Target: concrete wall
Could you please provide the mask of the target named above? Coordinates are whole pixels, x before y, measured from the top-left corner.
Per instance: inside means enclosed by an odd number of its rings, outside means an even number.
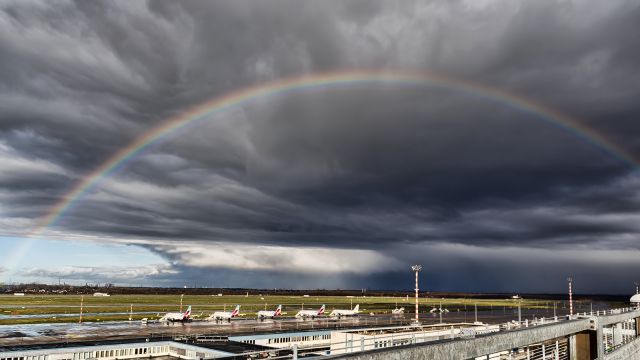
[[[624,345],[615,351],[603,357],[603,360],[635,360],[640,359],[640,338],[638,338],[631,342]]]
[[[423,332],[414,332],[398,333],[375,335],[364,335],[356,331],[352,332],[339,332],[341,331],[332,332],[331,341],[330,353],[335,355],[339,354],[350,353],[396,346],[405,346],[409,344],[421,343],[429,341],[430,342],[446,338],[452,338],[460,333],[460,328]]]
[[[94,359],[105,360],[128,359],[138,359],[162,356],[169,356],[178,357],[184,359],[197,359],[207,357],[211,358],[232,355],[229,353],[190,345],[176,342],[166,341],[160,342],[151,342],[103,345],[79,347],[47,348],[20,351],[0,352],[0,360],[14,360],[22,358],[24,360],[85,360]]]
[[[622,313],[580,319],[532,327],[511,331],[502,332],[473,339],[458,339],[451,341],[439,341],[426,344],[419,344],[396,348],[380,349],[358,353],[331,356],[332,359],[344,358],[360,360],[405,359],[468,359],[496,353],[513,348],[517,348],[545,341],[577,334],[595,330],[596,336],[591,335],[579,340],[576,336],[572,336],[570,348],[575,359],[579,353],[581,359],[587,352],[592,359],[594,351],[593,347],[597,347],[598,359],[607,360],[640,359],[640,337],[605,356],[601,345],[604,327],[616,324],[616,329],[623,322],[640,318],[640,309]],[[640,321],[636,320],[635,330],[639,332]],[[625,329],[633,333],[633,325],[629,324],[630,329]]]
[[[396,332],[377,334],[364,334],[359,331],[343,332],[345,331],[335,331],[331,333],[331,343],[330,354],[334,355],[364,351],[397,346],[405,346],[409,344],[416,344],[428,342],[433,342],[442,339],[452,339],[460,336],[462,330],[459,325],[448,327],[441,327],[437,330],[408,331],[404,332]],[[464,328],[472,331],[477,334],[485,334],[499,332],[499,325],[488,325],[486,326],[467,326]]]
[[[450,341],[441,341],[420,345],[414,345],[396,348],[381,349],[359,353],[331,356],[327,358],[333,359],[378,360],[400,360],[437,359],[466,359],[478,357],[532,344],[567,336],[587,330],[591,328],[591,322],[588,318],[558,323],[502,332],[470,339],[458,339]]]
[[[597,322],[599,326],[605,326],[617,323],[619,323],[632,318],[636,318],[640,317],[640,310],[634,310],[634,311],[618,314],[602,316],[597,316]]]
[[[604,333],[604,327],[627,321],[627,320],[640,317],[640,308],[632,311],[628,312],[611,315],[598,316],[595,321],[595,325],[597,330],[598,348],[598,359],[605,359],[604,346],[602,345],[602,341]],[[611,356],[618,352],[618,349],[612,353],[606,356]]]

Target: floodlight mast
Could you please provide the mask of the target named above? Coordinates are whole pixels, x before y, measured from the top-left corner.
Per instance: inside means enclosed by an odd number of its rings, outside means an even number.
[[[411,267],[411,268],[415,273],[415,322],[418,323],[419,321],[419,293],[418,278],[418,274],[422,269],[422,265],[416,264]]]
[[[572,281],[573,281],[572,277],[568,277],[567,279],[568,283],[569,295],[569,308],[570,316],[573,316],[573,310],[572,291]]]

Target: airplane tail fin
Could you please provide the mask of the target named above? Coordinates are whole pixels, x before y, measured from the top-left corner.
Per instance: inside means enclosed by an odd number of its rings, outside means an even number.
[[[191,306],[188,306],[187,310],[185,311],[184,316],[185,318],[189,318],[191,316],[192,308]]]
[[[279,305],[275,311],[274,316],[280,316],[282,313],[282,305]]]
[[[240,309],[240,305],[237,305],[233,312],[231,314],[232,317],[235,317],[239,315]]]
[[[323,304],[319,310],[318,313],[318,315],[320,315],[324,314],[325,310],[325,305]]]
[[[358,313],[359,311],[359,304],[358,304],[353,308],[353,312],[355,313]]]

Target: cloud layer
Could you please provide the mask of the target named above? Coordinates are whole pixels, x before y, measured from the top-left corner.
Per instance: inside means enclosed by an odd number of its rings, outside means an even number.
[[[177,274],[177,271],[166,265],[147,265],[143,266],[122,266],[106,267],[84,266],[67,266],[55,269],[35,268],[30,268],[26,269],[19,274],[22,276],[49,280],[54,279],[64,279],[67,283],[70,279],[72,283],[86,282],[115,282],[119,284],[134,285],[141,285],[147,280],[157,280],[169,276]]]
[[[623,291],[635,275],[622,271],[621,263],[637,271],[638,263],[624,256],[640,250],[638,218],[640,181],[634,168],[592,144],[585,136],[495,101],[453,89],[435,87],[372,85],[304,91],[257,101],[211,117],[141,154],[91,192],[44,235],[59,238],[135,243],[163,255],[172,264],[176,281],[208,268],[226,269],[246,287],[267,283],[306,287],[311,278],[295,279],[296,273],[336,273],[334,286],[397,287],[399,273],[412,262],[456,261],[454,289],[489,289],[511,287],[494,263],[514,257],[544,257],[547,261],[507,261],[515,273],[554,268],[554,276],[607,269],[621,281],[606,291]],[[571,115],[635,157],[639,150],[640,53],[636,39],[640,29],[640,6],[637,2],[543,1],[405,1],[400,4],[378,1],[318,2],[266,1],[233,1],[211,3],[162,1],[105,3],[26,1],[4,2],[0,11],[0,235],[27,234],[44,214],[87,174],[140,135],[191,106],[244,87],[289,76],[344,69],[367,68],[430,71],[500,89]],[[242,270],[264,273],[242,281]],[[477,270],[486,276],[465,281],[465,276]],[[598,266],[591,254],[597,251],[606,252]]]

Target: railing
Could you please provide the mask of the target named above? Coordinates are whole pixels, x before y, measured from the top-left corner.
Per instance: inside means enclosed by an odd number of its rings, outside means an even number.
[[[639,334],[636,333],[636,326],[634,318],[626,321],[609,326],[603,327],[603,337],[604,353],[608,354],[637,339]]]
[[[486,335],[490,333],[521,330],[526,328],[552,324],[566,321],[599,316],[616,315],[637,310],[637,308],[624,308],[577,313],[572,315],[526,319],[519,321],[514,321],[493,325],[456,324],[430,325],[417,325],[393,327],[386,327],[385,331],[400,331],[392,334],[363,334],[366,330],[354,330],[343,333],[346,340],[337,342],[333,341],[328,345],[318,345],[302,346],[295,344],[286,348],[249,352],[221,359],[249,359],[267,356],[271,359],[297,359],[301,354],[314,353],[319,358],[336,355],[345,354],[392,347],[401,347],[421,343],[426,343],[441,340],[451,340],[463,338],[472,338]],[[498,353],[488,354],[475,359],[490,359],[563,360],[568,359],[569,349],[568,338],[564,337],[513,349],[506,349]],[[611,347],[610,352],[634,339],[627,339],[624,343]],[[372,328],[367,331],[380,331],[381,329]]]

